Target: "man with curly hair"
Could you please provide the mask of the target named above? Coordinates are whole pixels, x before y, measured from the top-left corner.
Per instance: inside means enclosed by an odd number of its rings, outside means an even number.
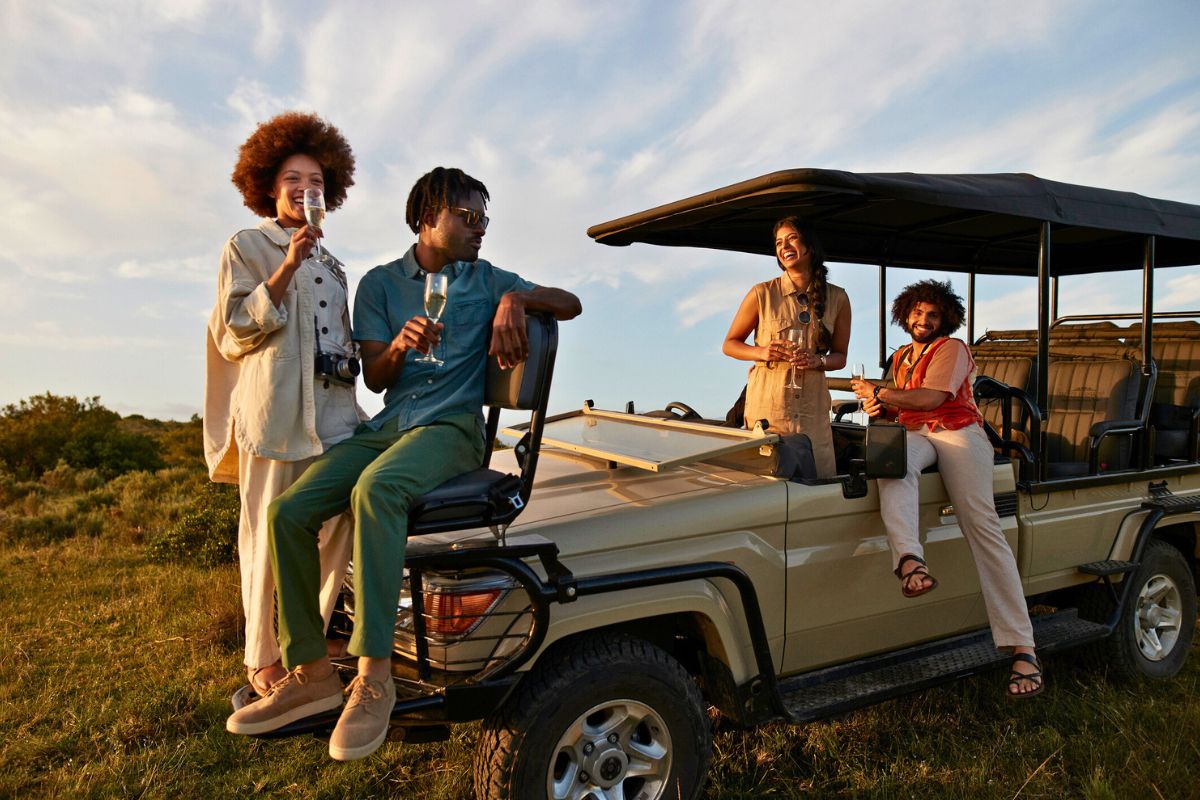
[[[526,359],[525,311],[544,311],[566,321],[582,312],[578,298],[563,290],[535,285],[478,257],[488,223],[486,186],[459,169],[436,168],[421,178],[410,192],[405,218],[418,240],[402,258],[369,271],[360,283],[355,300],[354,329],[362,351],[364,381],[371,390],[384,393],[385,408],[350,439],[333,448],[270,507],[271,552],[278,579],[280,638],[288,675],[267,698],[242,708],[228,719],[227,728],[234,733],[260,734],[342,703],[341,687],[324,647],[322,619],[318,605],[315,533],[322,519],[350,507],[355,516],[354,559],[356,617],[349,652],[358,657],[358,673],[328,747],[331,757],[340,760],[364,758],[385,740],[395,695],[391,674],[391,659],[407,532],[407,511],[413,499],[455,476],[480,466],[484,452],[482,407],[486,358],[491,353],[506,367]],[[441,271],[450,278],[444,322],[432,322],[423,311],[424,275]],[[439,344],[444,366],[416,359]]]
[[[349,145],[336,128],[312,113],[287,112],[260,125],[242,145],[232,178],[248,208],[262,218],[255,227],[241,230],[229,239],[223,251],[217,281],[217,297],[208,326],[204,418],[205,455],[213,481],[238,483],[240,503],[238,553],[245,624],[245,661],[251,686],[261,695],[285,675],[275,629],[275,582],[269,554],[267,513],[270,502],[289,487],[325,449],[351,436],[363,417],[356,403],[354,382],[318,376],[315,353],[353,354],[346,275],[337,259],[312,257],[320,231],[306,224],[302,199],[306,189],[323,189],[328,209],[337,210],[353,182],[354,159]],[[329,619],[351,551],[350,521],[333,513],[320,532],[321,611]]]
[[[1015,653],[1007,691],[1011,698],[1028,698],[1043,690],[1042,670],[1035,654],[1033,632],[1015,559],[1003,533],[993,500],[993,449],[982,427],[982,417],[974,401],[971,388],[975,365],[966,343],[950,337],[961,325],[965,315],[962,301],[948,282],[925,280],[906,287],[892,304],[892,319],[911,336],[911,342],[894,353],[892,364],[893,386],[882,387],[857,378],[851,384],[871,417],[896,418],[907,430],[907,475],[902,479],[879,479],[880,508],[892,552],[894,568],[905,597],[917,597],[937,589],[938,583],[926,567],[919,529],[919,482],[922,469],[937,463],[960,526],[974,558],[996,647]]]

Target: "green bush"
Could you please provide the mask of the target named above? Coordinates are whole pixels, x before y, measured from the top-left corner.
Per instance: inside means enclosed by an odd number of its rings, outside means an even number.
[[[181,518],[150,539],[147,552],[151,559],[159,562],[175,561],[212,566],[232,561],[236,558],[236,549],[240,504],[236,485],[208,483],[186,508]]]
[[[39,481],[42,485],[50,489],[60,491],[89,491],[97,489],[104,485],[105,481],[97,469],[77,469],[73,467],[64,460],[60,460],[54,468],[45,472],[40,476]]]
[[[101,406],[97,397],[82,400],[45,393],[7,406],[0,413],[0,464],[20,479],[35,479],[56,468],[60,461],[78,469],[94,469],[107,478],[138,469],[157,469],[164,466],[157,440],[142,433],[126,431],[120,424],[120,415]]]

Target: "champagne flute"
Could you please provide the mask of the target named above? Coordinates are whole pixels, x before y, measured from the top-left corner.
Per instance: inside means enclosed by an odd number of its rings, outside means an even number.
[[[304,193],[304,211],[306,220],[309,226],[323,232],[323,223],[325,215],[325,201],[322,189],[318,188],[305,188]],[[327,261],[327,256],[323,253],[319,238],[315,245],[315,257],[323,263]]]
[[[789,352],[794,357],[807,348],[807,340],[808,328],[793,327],[784,330],[784,337],[789,343]],[[797,370],[795,363],[790,363],[787,381],[784,388],[795,389],[803,389],[804,370]]]
[[[442,272],[431,272],[426,274],[424,296],[424,309],[427,317],[435,324],[440,320],[446,304],[448,281],[447,275]],[[440,367],[445,363],[434,355],[434,347],[430,346],[430,352],[414,360],[421,363],[430,363]]]
[[[851,371],[851,377],[861,381],[865,379],[865,364],[860,362],[852,364]],[[862,418],[863,406],[864,402],[862,398],[856,396],[857,408],[855,419],[857,425]]]

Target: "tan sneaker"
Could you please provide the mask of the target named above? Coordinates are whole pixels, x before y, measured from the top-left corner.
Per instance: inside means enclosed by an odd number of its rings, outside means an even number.
[[[327,675],[318,679],[306,671],[294,670],[270,686],[263,698],[245,706],[227,718],[226,728],[229,732],[242,735],[256,735],[276,730],[296,721],[318,713],[335,709],[342,705],[343,689],[336,670],[331,668]]]
[[[364,758],[374,752],[385,741],[388,731],[391,712],[395,704],[395,686],[390,678],[384,681],[368,680],[359,674],[349,686],[349,699],[333,732],[329,744],[329,754],[335,760],[346,761]]]

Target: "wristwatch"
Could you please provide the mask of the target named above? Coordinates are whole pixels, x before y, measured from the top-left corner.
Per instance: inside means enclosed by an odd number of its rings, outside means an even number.
[[[823,353],[819,355],[820,363],[820,367],[823,371],[826,367],[826,357]]]
[[[873,389],[872,398],[881,404],[885,404],[885,401],[882,400],[879,395],[883,388],[883,386],[875,385]]]

